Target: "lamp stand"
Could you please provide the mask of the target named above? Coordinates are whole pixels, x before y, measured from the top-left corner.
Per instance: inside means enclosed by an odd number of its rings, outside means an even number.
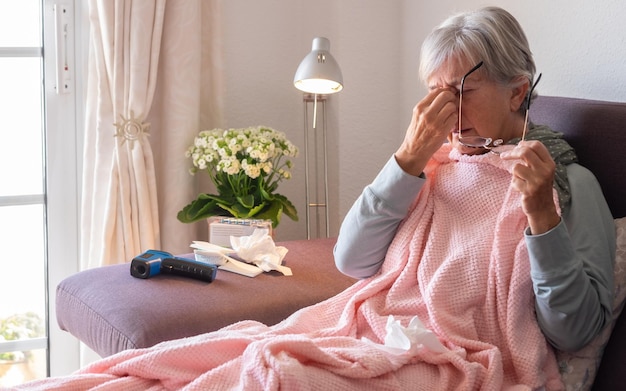
[[[306,93],[303,95],[304,113],[304,142],[305,164],[305,193],[306,211],[307,239],[311,239],[312,235],[312,211],[314,212],[315,228],[315,237],[322,237],[321,229],[321,222],[322,218],[325,228],[325,237],[329,237],[328,180],[327,153],[326,122],[326,102],[329,96],[320,94],[310,94]],[[318,106],[321,106],[321,130],[318,124]],[[309,121],[309,106],[313,105],[313,118]],[[320,176],[322,176],[323,190],[320,185]],[[319,209],[324,209],[323,218]],[[318,138],[321,131],[321,140]]]

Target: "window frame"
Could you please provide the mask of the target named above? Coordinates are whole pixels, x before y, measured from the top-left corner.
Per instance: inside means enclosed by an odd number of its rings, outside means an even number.
[[[61,1],[43,0],[43,25],[44,68],[44,83],[45,171],[47,258],[47,300],[46,298],[48,341],[48,375],[59,376],[70,374],[80,367],[80,344],[76,338],[59,328],[56,316],[56,288],[63,279],[79,271],[80,238],[81,162],[83,138],[81,131],[84,117],[83,70],[88,47],[88,27],[87,6],[80,1]],[[69,93],[57,94],[56,86],[55,14],[54,6],[65,5],[71,12],[70,20],[72,24],[69,34],[67,53],[68,63],[75,69],[72,75],[73,87]]]

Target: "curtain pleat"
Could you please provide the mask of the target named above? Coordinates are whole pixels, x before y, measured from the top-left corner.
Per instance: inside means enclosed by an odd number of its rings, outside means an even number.
[[[154,160],[149,139],[150,126],[146,119],[150,111],[156,85],[166,0],[142,1],[120,0],[90,0],[91,48],[88,72],[97,75],[88,82],[86,142],[84,160],[90,164],[85,164],[84,177],[82,219],[83,236],[81,261],[84,268],[129,261],[143,250],[160,247],[158,208]]]

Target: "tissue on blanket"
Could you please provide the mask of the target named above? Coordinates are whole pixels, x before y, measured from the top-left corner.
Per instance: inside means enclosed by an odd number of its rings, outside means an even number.
[[[292,272],[290,268],[282,265],[283,260],[288,251],[284,246],[276,246],[272,238],[265,229],[255,229],[252,235],[239,237],[233,236],[230,237],[232,247],[236,252],[238,257],[250,263],[254,264],[266,272],[276,270],[287,276],[291,276]]]
[[[416,349],[420,344],[432,351],[438,353],[442,353],[447,350],[441,343],[433,332],[424,327],[424,326],[417,316],[414,316],[407,327],[402,326],[399,320],[396,320],[393,315],[389,315],[386,327],[387,335],[385,336],[384,345],[390,347],[400,349],[407,351],[412,349]]]
[[[272,328],[253,321],[240,322],[217,331],[189,338],[165,342],[148,349],[124,351],[94,363],[71,376],[47,379],[24,385],[25,389],[110,389],[261,390],[412,389],[435,390],[533,390],[543,387],[547,390],[562,389],[556,360],[538,325],[535,315],[528,256],[523,236],[526,219],[520,207],[520,194],[510,188],[510,173],[497,155],[461,156],[444,145],[427,167],[426,182],[405,220],[399,227],[379,273],[354,285],[332,298],[300,310]],[[365,339],[381,344],[385,339],[389,314],[405,325],[417,315],[425,327],[433,332],[447,350],[439,353],[426,349],[415,349],[406,354],[395,354],[368,343]]]
[[[396,320],[393,315],[389,315],[386,326],[386,335],[384,339],[384,345],[378,344],[364,337],[362,339],[367,342],[376,346],[381,349],[394,354],[415,354],[415,350],[423,346],[433,352],[438,353],[444,353],[447,349],[441,343],[433,332],[424,327],[424,326],[416,315],[410,321],[408,326],[404,327],[399,320]]]

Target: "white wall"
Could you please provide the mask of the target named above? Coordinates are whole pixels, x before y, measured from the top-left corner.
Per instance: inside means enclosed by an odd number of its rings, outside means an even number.
[[[292,85],[293,76],[300,61],[309,50],[314,36],[325,36],[331,40],[331,51],[342,68],[345,87],[342,92],[331,97],[329,103],[329,118],[331,234],[336,234],[343,217],[364,186],[370,182],[401,141],[414,105],[426,92],[416,77],[420,43],[428,32],[451,13],[491,5],[502,6],[516,16],[525,29],[534,52],[538,70],[544,74],[538,89],[540,94],[579,97],[626,102],[626,2],[615,0],[596,2],[577,0],[525,1],[497,0],[487,3],[477,0],[424,2],[419,0],[255,0],[224,0],[222,4],[224,48],[224,126],[232,127],[265,124],[285,132],[293,142],[302,147],[303,115],[301,95]],[[301,217],[299,224],[283,219],[277,235],[278,240],[305,238],[303,159],[298,158],[293,180],[283,183],[279,189],[296,204]]]

